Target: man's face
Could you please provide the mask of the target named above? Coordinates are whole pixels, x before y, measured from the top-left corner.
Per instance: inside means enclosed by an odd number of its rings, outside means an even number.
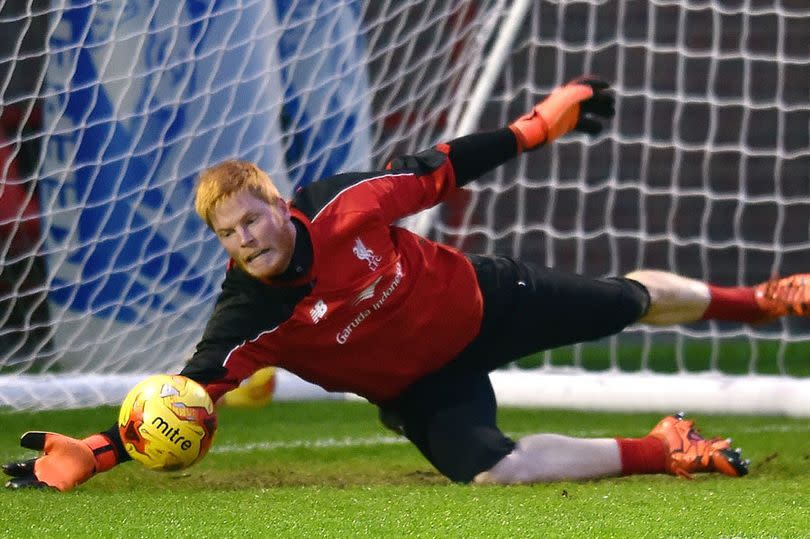
[[[271,278],[284,272],[291,260],[295,239],[295,228],[290,219],[290,212],[285,202],[279,198],[272,205],[255,197],[248,190],[242,190],[220,201],[213,210],[211,220],[215,232],[221,243],[231,258],[245,271],[256,278]]]

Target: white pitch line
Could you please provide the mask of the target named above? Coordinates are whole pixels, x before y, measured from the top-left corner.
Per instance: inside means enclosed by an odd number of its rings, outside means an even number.
[[[318,449],[325,448],[354,447],[405,444],[409,441],[403,437],[387,436],[376,436],[365,438],[330,438],[310,440],[297,440],[266,442],[259,442],[243,444],[228,444],[212,447],[210,453],[241,453],[253,451],[270,451],[282,449],[309,448],[314,448]]]
[[[341,438],[328,438],[309,440],[295,440],[264,442],[258,442],[242,444],[226,444],[212,447],[210,453],[244,453],[254,451],[269,451],[300,448],[315,449],[361,447],[392,445],[403,445],[408,443],[407,438],[394,436],[373,436],[362,438],[345,437]],[[755,427],[748,428],[744,427],[733,429],[735,433],[756,434],[772,432],[810,432],[810,423],[803,425],[778,425]],[[586,438],[605,437],[613,437],[617,434],[599,430],[569,432],[568,435]],[[517,439],[532,433],[508,433],[509,437]]]
[[[806,432],[810,431],[810,423],[803,425],[777,425],[754,427],[749,428],[743,427],[733,429],[737,432],[749,434],[750,433],[754,434],[776,432],[783,432],[787,433],[794,432]]]

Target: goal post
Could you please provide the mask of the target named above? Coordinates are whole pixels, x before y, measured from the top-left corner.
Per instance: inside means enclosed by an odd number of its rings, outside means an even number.
[[[486,95],[484,110],[473,97],[456,128],[461,135],[482,124],[502,125],[530,107],[536,98],[580,73],[596,73],[612,81],[617,91],[617,112],[613,129],[594,141],[569,136],[472,186],[460,209],[432,213],[418,225],[432,227],[434,236],[469,251],[508,253],[569,271],[594,275],[620,275],[641,267],[667,269],[723,286],[752,285],[775,275],[808,271],[810,230],[810,64],[806,55],[810,8],[799,2],[582,2],[534,2],[520,17],[522,32],[510,41],[508,55],[496,46],[481,73],[500,72],[495,91],[473,91],[472,96]],[[805,318],[756,327],[716,322],[697,323],[679,329],[636,326],[616,337],[542,353],[491,375],[498,400],[502,404],[625,411],[638,410],[669,412],[688,406],[692,411],[810,416],[810,325]],[[481,76],[478,89],[493,88],[490,76]]]
[[[205,0],[197,2],[162,0],[88,2],[84,0],[0,0],[0,168],[3,179],[0,200],[0,405],[16,408],[85,406],[120,401],[128,384],[150,373],[178,371],[199,339],[224,275],[226,255],[193,212],[193,180],[200,171],[226,158],[250,159],[269,172],[285,197],[300,185],[339,172],[380,167],[398,153],[417,151],[440,140],[449,107],[471,79],[486,37],[497,24],[502,1],[454,1],[362,2],[358,0]],[[319,393],[289,373],[279,373],[278,396],[308,397]]]
[[[464,195],[408,223],[430,237],[472,252],[506,254],[565,270],[597,276],[623,274],[639,267],[667,269],[725,286],[752,284],[778,273],[807,272],[810,247],[810,70],[806,36],[810,34],[810,9],[804,1],[605,1],[405,0],[394,2],[303,0],[168,1],[0,0],[0,260],[0,408],[74,407],[117,403],[132,384],[149,373],[179,370],[201,334],[223,276],[225,255],[193,213],[191,191],[195,174],[226,156],[258,161],[288,194],[298,185],[341,171],[382,166],[396,154],[417,151],[452,136],[504,126],[557,86],[582,73],[595,73],[613,82],[618,114],[605,133],[593,140],[574,135],[525,156],[472,184]],[[706,322],[677,329],[634,327],[617,337],[537,354],[491,376],[500,401],[507,404],[670,411],[687,395],[689,411],[810,415],[810,323],[794,319],[758,327]],[[278,385],[282,398],[334,397],[282,372]]]

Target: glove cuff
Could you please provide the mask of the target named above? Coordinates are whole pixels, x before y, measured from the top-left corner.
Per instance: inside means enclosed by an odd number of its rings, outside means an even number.
[[[118,464],[118,456],[115,447],[108,437],[102,434],[95,434],[81,440],[92,450],[95,463],[95,473],[105,472]]]
[[[549,128],[544,118],[534,109],[531,112],[519,118],[507,127],[514,133],[517,143],[517,149],[519,154],[525,151],[535,149],[547,141]]]

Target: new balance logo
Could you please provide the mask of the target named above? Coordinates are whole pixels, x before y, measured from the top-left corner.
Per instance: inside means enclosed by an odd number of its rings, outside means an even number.
[[[376,287],[382,279],[384,277],[380,276],[370,285],[361,291],[356,298],[353,305],[356,305],[366,300],[371,299],[374,297]]]
[[[373,271],[377,270],[382,259],[380,256],[375,255],[373,251],[367,248],[359,238],[356,238],[354,247],[353,248],[353,252],[358,259],[367,262],[370,270]]]
[[[310,311],[310,315],[312,319],[313,323],[318,323],[325,315],[327,311],[327,306],[323,300],[318,300]]]

